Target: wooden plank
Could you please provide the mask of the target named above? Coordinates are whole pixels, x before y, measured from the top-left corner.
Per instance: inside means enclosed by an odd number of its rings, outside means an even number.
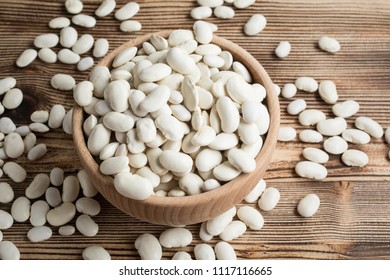
[[[332,79],[337,85],[341,100],[354,99],[362,105],[358,115],[366,115],[375,119],[385,127],[390,127],[390,93],[390,60],[389,56],[390,36],[390,5],[387,0],[287,0],[281,1],[261,0],[250,8],[236,11],[236,16],[231,20],[209,19],[219,27],[217,34],[238,43],[260,61],[277,85],[293,82],[298,76],[309,75],[319,80]],[[351,259],[390,259],[390,222],[388,218],[390,207],[390,163],[386,156],[389,147],[385,145],[382,138],[364,146],[350,145],[366,152],[370,158],[370,164],[363,168],[350,168],[341,164],[339,156],[332,156],[328,163],[329,177],[323,182],[315,182],[297,177],[294,171],[296,162],[302,159],[301,152],[306,145],[297,141],[279,144],[272,163],[265,177],[269,186],[275,186],[282,192],[281,201],[273,211],[264,214],[265,226],[260,232],[249,231],[243,236],[232,242],[240,258],[256,259],[260,258]],[[0,78],[9,75],[14,76],[25,95],[25,99],[19,111],[8,111],[2,116],[9,116],[20,125],[29,123],[29,116],[34,110],[49,109],[53,104],[62,103],[69,109],[73,104],[72,93],[56,91],[50,87],[50,78],[57,73],[70,73],[79,81],[84,80],[88,73],[77,72],[75,67],[58,63],[53,65],[45,64],[37,60],[27,68],[19,69],[14,65],[15,59],[25,48],[32,47],[32,39],[39,34],[52,31],[47,26],[49,19],[58,16],[68,16],[61,1],[1,0],[0,19]],[[23,259],[81,259],[81,253],[86,245],[98,244],[104,246],[111,254],[113,259],[135,259],[139,257],[133,245],[134,241],[141,233],[148,232],[158,236],[166,227],[148,224],[134,219],[122,213],[99,196],[103,211],[96,219],[100,229],[97,237],[87,238],[78,233],[69,237],[58,236],[56,228],[50,240],[34,244],[28,241],[26,234],[30,227],[29,223],[16,223],[10,230],[3,230],[4,239],[14,241],[21,251]],[[142,21],[143,27],[141,32],[126,34],[119,31],[119,22],[111,16],[99,20],[95,29],[78,28],[81,34],[91,33],[95,38],[108,38],[111,50],[128,40],[144,34],[166,29],[191,28],[193,21],[188,16],[196,1],[174,1],[140,0],[141,12],[133,18]],[[75,153],[71,137],[59,129],[40,136],[38,142],[47,144],[50,152],[41,160],[33,162],[23,159],[16,160],[28,169],[28,179],[22,184],[11,183],[17,196],[23,195],[25,189],[36,173],[49,172],[55,165],[64,168],[67,175],[76,172],[81,166]],[[296,212],[296,206],[300,198],[313,191],[321,197],[321,209],[312,219],[301,219]],[[254,13],[263,13],[268,21],[267,27],[259,36],[247,37],[242,34],[243,23]],[[335,56],[318,50],[317,41],[321,35],[335,36],[343,47]],[[322,103],[316,94],[298,93],[297,97],[305,98],[310,108],[319,108],[331,117],[331,107]],[[273,51],[280,40],[289,40],[293,47],[289,57],[283,60],[275,58]],[[285,109],[289,101],[280,97],[282,124],[302,130],[295,117],[287,116]],[[199,225],[188,226],[194,236],[194,242],[183,250],[192,253],[195,245],[201,242],[198,236]],[[100,1],[84,1],[85,12],[92,15]],[[169,259],[177,250],[164,250],[164,259]],[[11,204],[1,204],[0,209],[9,210]],[[347,121],[352,127],[354,117]],[[120,6],[127,1],[116,1]],[[321,147],[321,143],[309,146]],[[0,181],[9,181],[5,176]],[[218,237],[209,244],[218,242]]]

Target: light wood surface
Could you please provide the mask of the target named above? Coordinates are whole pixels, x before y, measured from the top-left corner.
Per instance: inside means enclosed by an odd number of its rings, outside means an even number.
[[[243,63],[252,75],[253,82],[262,83],[268,94],[265,101],[270,115],[270,127],[261,150],[256,159],[256,168],[253,172],[239,176],[235,179],[212,191],[202,194],[183,197],[165,197],[153,196],[141,201],[128,198],[118,193],[115,189],[112,177],[104,175],[99,171],[99,167],[87,148],[82,128],[84,120],[83,109],[79,106],[74,106],[73,121],[74,132],[73,136],[76,149],[83,166],[87,171],[95,186],[104,197],[115,206],[131,216],[138,219],[155,224],[175,226],[196,224],[209,220],[226,211],[241,202],[263,176],[273,156],[276,145],[280,120],[280,112],[278,99],[272,82],[265,70],[254,57],[236,44],[223,38],[215,36],[212,42],[233,55],[234,59]],[[121,51],[134,46],[141,47],[142,43],[149,40],[152,34],[148,34],[124,43],[101,60],[98,65],[111,67],[112,62]],[[154,34],[168,38],[171,31],[162,31]]]
[[[354,99],[362,105],[358,115],[365,115],[373,118],[385,127],[390,127],[390,59],[390,3],[386,0],[297,0],[281,1],[261,0],[249,9],[237,10],[235,18],[231,20],[209,19],[219,26],[218,35],[233,41],[248,51],[261,63],[275,83],[282,85],[304,75],[311,76],[319,80],[330,79],[335,80],[341,100]],[[343,165],[338,156],[332,156],[326,166],[330,172],[328,178],[321,182],[298,178],[294,171],[295,163],[301,159],[302,148],[307,146],[297,140],[289,143],[279,143],[271,165],[265,176],[268,186],[277,187],[281,193],[281,200],[277,207],[269,213],[263,212],[266,226],[260,231],[247,231],[243,236],[232,242],[239,258],[249,259],[270,258],[343,259],[390,259],[390,162],[386,156],[389,149],[382,138],[364,146],[350,145],[366,152],[370,158],[370,164],[363,168],[350,168]],[[14,66],[15,59],[25,48],[32,47],[33,38],[39,34],[52,31],[47,26],[48,21],[55,16],[67,16],[62,1],[10,1],[0,0],[0,65],[1,77],[11,75],[18,80],[17,86],[23,90],[25,98],[20,110],[4,113],[20,124],[26,124],[31,113],[36,110],[49,109],[53,104],[62,103],[69,109],[73,106],[72,93],[56,91],[50,87],[50,78],[58,72],[71,73],[80,82],[88,74],[77,72],[75,66],[60,64],[50,65],[37,61],[25,69],[19,69]],[[34,244],[28,241],[26,235],[31,226],[27,223],[16,223],[11,229],[3,230],[4,239],[13,241],[20,248],[22,259],[81,259],[81,252],[88,245],[96,244],[104,246],[110,253],[113,259],[137,259],[138,255],[134,247],[134,241],[140,234],[147,232],[157,236],[168,227],[149,224],[130,217],[114,207],[99,195],[102,211],[96,219],[100,229],[97,236],[90,238],[77,233],[69,237],[60,237],[55,229],[51,240]],[[139,1],[142,10],[135,18],[142,22],[143,30],[134,34],[126,34],[119,31],[119,23],[111,16],[99,20],[94,30],[79,28],[81,34],[91,33],[95,38],[107,38],[110,42],[110,51],[129,40],[141,35],[162,30],[181,28],[191,28],[193,20],[189,18],[189,11],[195,6],[194,1],[150,1]],[[81,165],[74,149],[72,138],[59,129],[40,136],[38,142],[48,144],[49,152],[42,160],[31,162],[24,158],[17,161],[28,169],[28,179],[22,184],[11,183],[17,196],[22,195],[36,173],[48,172],[55,166],[64,168],[69,175],[80,169]],[[306,193],[317,193],[321,199],[321,207],[316,215],[309,219],[300,218],[296,212],[296,204]],[[263,13],[269,21],[264,31],[256,37],[245,37],[242,32],[243,24],[254,13]],[[323,35],[334,36],[340,41],[342,48],[335,56],[324,52],[317,47],[317,39]],[[297,97],[305,98],[310,108],[319,108],[331,116],[331,107],[321,102],[317,94],[298,93]],[[293,46],[290,56],[283,60],[275,58],[273,51],[280,40],[289,40]],[[295,117],[288,116],[285,111],[288,100],[280,98],[283,125],[290,125],[302,131]],[[199,225],[188,226],[194,236],[194,242],[183,250],[192,253],[195,245],[201,242],[198,236]],[[92,15],[99,1],[85,1],[85,12]],[[178,249],[164,249],[163,258],[169,260]],[[1,204],[0,209],[9,210],[10,204]],[[216,238],[209,243],[213,245],[220,239]],[[354,118],[349,118],[348,123],[352,126]],[[126,1],[117,1],[120,6]]]

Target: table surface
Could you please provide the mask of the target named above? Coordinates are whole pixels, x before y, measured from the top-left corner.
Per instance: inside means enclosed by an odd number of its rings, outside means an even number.
[[[390,3],[386,0],[299,0],[279,1],[263,0],[257,2],[248,9],[237,10],[234,19],[223,20],[212,17],[209,21],[217,24],[219,28],[217,35],[225,37],[237,43],[249,51],[265,68],[275,83],[281,86],[301,76],[311,76],[319,80],[331,79],[336,83],[340,100],[353,99],[361,104],[358,116],[366,115],[375,119],[384,127],[390,127]],[[297,140],[286,143],[278,143],[274,158],[265,176],[268,185],[278,188],[281,193],[281,200],[275,209],[269,212],[262,212],[266,225],[259,231],[248,230],[244,235],[231,242],[239,259],[390,259],[390,162],[387,157],[389,146],[385,144],[384,139],[373,139],[369,145],[349,145],[368,153],[371,162],[364,168],[347,167],[340,162],[340,156],[331,156],[329,162],[325,164],[329,172],[328,178],[320,182],[299,178],[294,171],[295,164],[302,159],[302,149],[308,145]],[[86,78],[88,72],[77,72],[76,67],[58,63],[50,65],[37,60],[27,68],[19,69],[15,66],[16,57],[25,49],[32,46],[33,38],[41,33],[54,32],[47,27],[49,20],[57,16],[71,17],[66,12],[62,1],[0,0],[0,77],[13,76],[17,79],[17,85],[24,93],[24,101],[19,109],[5,112],[3,116],[11,117],[18,125],[28,124],[30,114],[36,110],[49,110],[53,104],[65,104],[68,110],[73,103],[71,92],[61,92],[50,87],[50,78],[57,73],[70,73],[79,81]],[[54,228],[52,239],[38,243],[31,243],[25,235],[32,226],[28,223],[15,223],[13,227],[3,231],[4,239],[13,241],[20,250],[22,259],[81,259],[81,253],[86,246],[96,244],[105,247],[114,259],[139,259],[133,242],[140,234],[148,232],[157,236],[167,227],[141,222],[122,213],[107,202],[101,196],[97,196],[103,209],[95,219],[99,226],[99,233],[94,237],[85,237],[76,232],[73,236],[63,237]],[[194,20],[189,17],[189,12],[195,5],[195,1],[139,1],[142,10],[133,18],[142,22],[142,31],[130,34],[119,32],[119,22],[111,15],[98,21],[94,29],[78,28],[80,34],[90,33],[96,38],[108,38],[111,50],[124,42],[140,35],[165,29],[191,28]],[[25,189],[37,173],[49,173],[54,166],[64,168],[66,175],[75,174],[81,167],[74,149],[71,136],[65,134],[60,128],[38,136],[38,143],[45,143],[48,147],[48,154],[38,161],[30,162],[24,157],[17,160],[28,172],[27,181],[17,184],[12,182],[5,176],[0,180],[12,184],[17,198],[24,194]],[[316,193],[321,199],[321,207],[314,217],[307,219],[299,217],[296,211],[297,202],[307,193]],[[244,36],[242,31],[244,23],[253,13],[261,13],[267,18],[268,24],[264,31],[254,37]],[[341,51],[334,55],[321,51],[317,44],[319,37],[324,35],[333,36],[341,42]],[[198,236],[199,225],[192,225],[187,227],[192,231],[194,239],[191,245],[181,249],[163,249],[163,259],[170,259],[176,251],[183,250],[193,255],[193,247],[202,242]],[[318,94],[310,94],[299,92],[296,97],[305,98],[310,108],[320,108],[331,118],[331,107],[320,101]],[[286,107],[289,101],[280,97],[282,125],[294,126],[299,132],[304,128],[298,124],[297,118],[286,115]],[[292,43],[292,51],[286,59],[278,59],[274,54],[275,47],[283,39]],[[84,1],[84,13],[92,15],[101,1]],[[0,205],[0,209],[10,211],[11,203]],[[350,117],[347,122],[352,128],[355,117]],[[215,245],[220,239],[215,238],[208,244]],[[127,1],[116,1],[120,6]],[[314,148],[323,144],[313,144]]]

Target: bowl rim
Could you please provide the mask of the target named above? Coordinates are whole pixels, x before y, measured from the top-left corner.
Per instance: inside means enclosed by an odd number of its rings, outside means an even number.
[[[270,125],[263,142],[262,148],[256,158],[256,170],[247,174],[242,173],[237,177],[230,181],[213,190],[193,195],[181,197],[162,197],[154,195],[144,200],[136,200],[123,196],[114,189],[114,193],[109,189],[113,183],[114,177],[102,174],[98,164],[89,151],[86,144],[86,140],[84,136],[83,125],[85,112],[82,107],[75,103],[73,110],[73,118],[72,122],[73,130],[73,138],[76,150],[79,157],[84,168],[87,172],[98,191],[112,204],[124,212],[136,218],[157,224],[173,224],[177,225],[182,224],[180,217],[172,218],[174,223],[167,223],[159,220],[158,215],[149,219],[145,219],[141,210],[130,213],[128,207],[122,203],[118,205],[117,200],[121,197],[129,203],[135,203],[144,209],[149,206],[169,208],[185,207],[193,209],[191,212],[201,211],[198,206],[201,201],[205,206],[210,203],[215,204],[215,216],[225,211],[231,207],[242,201],[245,196],[252,190],[258,181],[262,178],[272,159],[273,153],[276,147],[278,133],[280,122],[280,111],[278,98],[271,79],[268,74],[262,66],[253,56],[240,46],[224,38],[214,35],[212,43],[220,46],[222,50],[226,50],[232,53],[234,61],[239,61],[245,66],[251,74],[254,82],[262,84],[265,88],[267,93],[265,100],[270,118]],[[144,42],[149,40],[152,35],[158,35],[166,38],[173,30],[165,30],[159,32],[147,34],[128,41],[115,49],[103,58],[96,66],[105,66],[110,67],[113,60],[118,53],[124,49],[134,46],[139,46]],[[244,189],[237,198],[237,193],[232,195],[233,185],[245,184]],[[224,197],[224,203],[220,205],[216,202]],[[196,219],[195,223],[202,222],[204,218]],[[235,197],[225,197],[230,194]],[[228,208],[226,204],[232,205]],[[196,214],[203,216],[200,212]],[[107,186],[107,189],[101,186]]]

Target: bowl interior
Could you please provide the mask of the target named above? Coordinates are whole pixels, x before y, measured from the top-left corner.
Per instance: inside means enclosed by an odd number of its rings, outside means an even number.
[[[238,45],[221,37],[214,36],[212,43],[219,45],[223,49],[231,52],[235,61],[239,61],[244,64],[252,75],[253,82],[261,83],[267,91],[266,103],[270,116],[270,127],[264,140],[263,147],[256,158],[256,169],[248,174],[242,174],[233,180],[214,190],[196,195],[181,197],[164,197],[154,196],[142,201],[134,200],[123,196],[115,190],[112,177],[101,174],[98,164],[87,149],[82,127],[84,119],[83,108],[75,104],[73,115],[73,136],[76,150],[83,166],[89,175],[95,187],[110,203],[129,215],[141,220],[156,224],[171,225],[187,225],[202,222],[210,219],[227,210],[243,200],[263,176],[272,158],[276,145],[280,119],[279,102],[274,90],[273,84],[267,73],[254,57]],[[153,35],[149,34],[127,42],[108,54],[98,65],[110,67],[113,60],[118,53],[127,47],[139,46]],[[171,31],[153,33],[167,38]]]

